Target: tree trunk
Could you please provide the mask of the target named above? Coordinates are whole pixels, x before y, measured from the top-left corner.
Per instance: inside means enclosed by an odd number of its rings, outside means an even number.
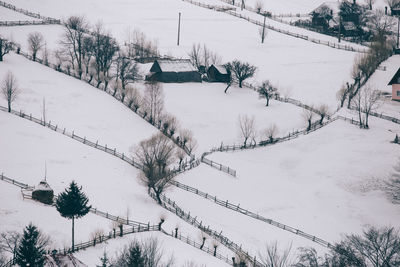
[[[269,97],[266,97],[267,102],[266,100],[266,106],[269,106]]]
[[[159,193],[156,191],[155,191],[158,204],[162,205],[162,201],[160,197],[160,193]]]
[[[74,251],[74,217],[72,217],[72,251]]]
[[[1,49],[0,50],[0,62],[3,61],[3,55]]]
[[[369,114],[367,111],[365,114],[365,128],[369,129],[367,128],[369,128],[368,122]]]
[[[242,88],[242,83],[243,81],[239,79],[239,87]]]
[[[226,88],[224,92],[225,93],[227,93],[227,91],[231,85],[231,83],[228,83]]]
[[[8,101],[8,112],[11,113],[11,101]]]
[[[34,52],[32,56],[33,61],[36,61],[36,52]]]

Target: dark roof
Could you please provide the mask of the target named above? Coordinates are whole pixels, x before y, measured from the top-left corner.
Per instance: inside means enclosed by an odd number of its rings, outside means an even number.
[[[398,70],[390,81],[388,85],[396,84],[400,84],[399,77],[400,79],[400,67]]]

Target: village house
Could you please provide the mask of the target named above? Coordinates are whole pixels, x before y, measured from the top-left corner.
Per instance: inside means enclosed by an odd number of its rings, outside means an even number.
[[[150,73],[146,77],[146,81],[153,81],[169,83],[194,82],[201,82],[201,75],[188,59],[180,59],[176,60],[168,59],[158,59],[160,60],[155,60],[150,70]]]
[[[392,87],[392,100],[399,101],[400,101],[400,67],[398,70],[390,81],[388,85],[391,85]]]
[[[229,82],[231,78],[231,74],[230,71],[225,68],[225,66],[221,65],[212,65],[208,68],[207,73],[209,83],[210,82],[218,82],[227,83]]]
[[[329,29],[330,28],[337,28],[339,23],[338,24],[337,19],[339,12],[339,2],[337,1],[328,1],[330,2],[325,2],[309,13],[311,17],[311,22],[313,26],[318,28],[319,27],[325,30]]]

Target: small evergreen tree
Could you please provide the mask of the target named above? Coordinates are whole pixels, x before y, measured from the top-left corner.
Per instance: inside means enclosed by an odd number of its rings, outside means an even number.
[[[58,195],[56,202],[56,208],[62,216],[68,219],[72,219],[72,250],[74,250],[74,219],[82,217],[86,215],[92,206],[88,206],[88,199],[85,194],[81,191],[83,187],[79,187],[73,180],[68,188],[63,192]]]
[[[399,138],[397,134],[396,135],[394,140],[394,144],[395,142],[396,144],[399,143]]]
[[[43,237],[43,236],[36,226],[29,224],[24,230],[22,238],[18,246],[16,256],[16,261],[19,266],[24,267],[40,267],[44,266],[45,260],[45,247],[48,242],[47,238]]]

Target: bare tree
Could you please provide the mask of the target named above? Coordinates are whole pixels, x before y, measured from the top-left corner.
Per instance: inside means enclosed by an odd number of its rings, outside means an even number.
[[[400,0],[385,0],[385,1],[388,5],[390,8],[391,9],[392,9],[400,4]]]
[[[257,11],[257,13],[261,13],[262,9],[263,11],[264,6],[264,2],[261,0],[257,0],[255,4],[255,8]]]
[[[14,46],[13,42],[9,41],[8,40],[4,38],[0,35],[0,62],[3,61],[3,57],[11,51],[12,51]]]
[[[274,242],[270,244],[267,244],[265,253],[259,256],[263,264],[267,267],[281,267],[292,266],[293,264],[291,261],[291,245],[285,249],[280,252],[279,248],[278,247],[277,241]]]
[[[93,77],[93,76],[89,74],[90,63],[93,56],[94,46],[94,42],[93,44],[94,38],[91,37],[93,36],[85,36],[83,40],[83,58],[85,69],[85,73],[86,75],[90,75],[90,80],[87,82],[90,84]]]
[[[89,28],[88,24],[83,16],[71,16],[64,22],[65,29],[63,37],[61,43],[64,47],[65,51],[71,55],[72,63],[74,67],[75,63],[78,69],[78,75],[80,79],[83,73],[82,69],[83,65],[84,49],[84,39],[85,33],[87,33]]]
[[[379,107],[380,92],[378,90],[374,89],[369,85],[366,85],[360,89],[358,93],[354,98],[352,102],[355,109],[358,112],[360,127],[369,128],[368,121],[370,113],[374,111],[375,109]]]
[[[393,17],[386,15],[384,10],[380,9],[378,9],[373,11],[372,16],[370,16],[368,21],[368,25],[371,29],[375,40],[381,40],[385,41],[388,37],[394,33],[394,30],[396,26],[396,21]],[[368,0],[366,1],[370,1],[372,0]]]
[[[194,66],[201,72],[206,72],[209,67],[213,64],[220,64],[221,60],[221,57],[207,48],[205,44],[202,46],[199,44],[193,44],[192,48],[188,54],[188,55],[193,66]]]
[[[162,113],[164,108],[164,97],[163,88],[161,84],[157,83],[146,83],[146,87],[145,89],[143,101],[145,109],[148,115],[150,123],[154,123],[158,120]]]
[[[276,124],[273,124],[271,125],[263,131],[263,135],[268,138],[270,143],[274,143],[273,142],[275,138],[278,133],[278,126],[277,128]]]
[[[225,65],[225,67],[233,73],[238,82],[240,88],[242,88],[242,82],[248,78],[252,77],[255,73],[257,69],[255,66],[251,65],[248,63],[241,62],[237,60],[235,60]]]
[[[118,76],[116,76],[117,80],[119,78],[121,82],[121,85],[123,92],[129,83],[133,83],[138,80],[140,79],[139,69],[136,63],[132,60],[124,55],[124,53],[120,53],[118,56],[117,60],[116,60],[119,71],[117,71]]]
[[[241,0],[241,10],[245,9],[245,6],[246,0]]]
[[[312,121],[314,114],[311,110],[305,109],[304,108],[302,115],[304,119],[307,123],[307,131],[310,131],[312,126]]]
[[[188,146],[190,145],[192,147],[191,151],[192,150],[196,147],[197,142],[194,139],[193,132],[187,129],[181,129],[179,133],[180,140],[182,147],[187,149],[189,150]],[[187,151],[189,154],[191,153]]]
[[[126,90],[126,97],[128,101],[128,106],[134,110],[135,112],[139,109],[141,105],[143,100],[141,95],[138,89],[134,87],[128,87]]]
[[[163,134],[159,133],[150,138],[139,143],[139,144],[134,150],[134,154],[139,161],[139,162],[143,167],[143,169],[139,176],[146,186],[155,193],[158,203],[162,205],[161,194],[170,185],[169,182],[174,178],[171,174],[170,166],[175,160],[175,148],[173,143],[166,137]]]
[[[320,119],[319,123],[322,125],[324,119],[328,114],[329,109],[327,105],[325,104],[323,104],[319,106],[317,110],[319,115],[320,115]]]
[[[269,100],[273,97],[278,94],[278,89],[269,82],[269,80],[264,80],[260,86],[259,85],[258,92],[260,97],[266,98],[266,106],[270,105],[269,104]]]
[[[347,82],[347,85],[343,84],[339,90],[336,95],[337,100],[340,102],[340,107],[342,108],[349,92],[348,93],[348,88],[349,86]]]
[[[9,253],[12,254],[14,259],[16,258],[16,254],[18,245],[21,237],[21,234],[17,232],[13,231],[9,231],[7,232],[2,232],[0,235],[0,251],[4,251]]]
[[[6,75],[2,83],[1,87],[3,96],[7,102],[8,106],[8,112],[11,112],[11,107],[12,103],[16,100],[20,92],[19,87],[18,89],[17,81],[14,75],[10,70]]]
[[[201,48],[200,44],[193,44],[191,49],[188,55],[190,60],[191,60],[192,65],[195,66],[200,72],[200,68],[202,64],[201,61]]]
[[[243,137],[243,146],[246,147],[248,139],[255,135],[256,129],[254,116],[250,117],[246,115],[239,115],[238,119],[238,123],[241,136]]]
[[[39,32],[33,32],[28,35],[28,42],[29,48],[32,54],[32,57],[33,61],[36,61],[36,57],[39,50],[43,47],[44,43],[44,39],[43,35]]]
[[[374,3],[375,5],[376,0],[364,0],[364,1],[368,6],[371,11]]]

